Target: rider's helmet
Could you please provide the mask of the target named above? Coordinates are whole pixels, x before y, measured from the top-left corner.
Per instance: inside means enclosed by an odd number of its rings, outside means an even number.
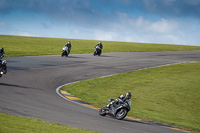
[[[70,41],[66,44],[70,44],[71,46],[71,42]]]
[[[126,94],[125,95],[127,99],[130,99],[132,95],[130,92],[126,92]]]
[[[6,65],[7,64],[6,60],[3,60],[2,63],[2,65]]]
[[[100,45],[102,45],[102,42],[97,43]]]

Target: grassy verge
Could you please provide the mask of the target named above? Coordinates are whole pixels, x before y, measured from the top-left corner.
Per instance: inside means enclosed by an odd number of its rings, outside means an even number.
[[[72,47],[71,54],[93,53],[94,49],[93,49],[95,45],[100,41],[96,40],[86,40],[70,39],[48,38],[34,37],[12,36],[4,35],[0,35],[0,47],[4,47],[5,49],[5,56],[9,57],[12,56],[25,56],[50,55],[57,55],[61,54],[62,48],[68,41],[72,41]],[[138,43],[126,42],[125,42],[103,41],[103,52],[128,52],[149,51],[175,51],[196,50],[200,50],[200,46],[190,46],[178,45],[156,44]]]
[[[64,86],[64,90],[80,98],[85,101],[89,102],[100,107],[108,103],[108,98],[115,98],[122,94],[125,94],[125,92],[129,91],[133,94],[132,101],[132,105],[133,109],[129,113],[130,116],[135,116],[140,118],[144,118],[155,121],[167,123],[172,125],[176,125],[195,130],[200,130],[200,88],[199,90],[200,82],[200,63],[186,63],[184,64],[180,64],[160,67],[141,70],[129,72],[108,77],[93,79],[72,84],[65,87]]]
[[[0,132],[3,133],[95,133],[95,132],[83,129],[79,129],[66,126],[64,126],[54,123],[50,123],[44,122],[40,120],[36,119],[33,119],[16,116],[0,113]]]

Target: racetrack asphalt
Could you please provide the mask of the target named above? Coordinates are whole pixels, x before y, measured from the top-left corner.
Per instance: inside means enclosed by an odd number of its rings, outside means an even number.
[[[14,115],[40,119],[49,122],[58,123],[64,125],[80,128],[101,132],[110,133],[164,133],[179,133],[183,131],[175,130],[156,124],[127,119],[121,120],[117,120],[111,117],[105,117],[99,116],[98,111],[90,108],[84,107],[66,100],[59,96],[56,92],[56,88],[64,84],[94,78],[141,69],[171,64],[189,62],[200,62],[200,51],[167,51],[165,52],[139,52],[117,53],[103,53],[101,57],[95,56],[95,57],[91,54],[73,54],[68,57],[62,57],[58,55],[50,56],[37,56],[15,57],[3,58],[7,60],[8,73],[0,79],[0,112]]]

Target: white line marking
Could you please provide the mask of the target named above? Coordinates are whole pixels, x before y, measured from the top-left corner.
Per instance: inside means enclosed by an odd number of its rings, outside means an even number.
[[[69,99],[64,96],[60,93],[60,89],[65,86],[75,83],[79,82],[81,81],[76,81],[74,82],[69,83],[59,86],[56,90],[57,94],[59,95],[66,100],[71,101],[69,102],[75,103],[82,106],[87,107],[92,109],[97,110],[97,109],[84,105],[75,101]]]

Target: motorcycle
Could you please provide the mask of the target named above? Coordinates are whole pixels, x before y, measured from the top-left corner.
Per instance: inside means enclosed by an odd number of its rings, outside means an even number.
[[[101,48],[99,46],[95,46],[94,51],[94,57],[96,55],[100,56],[101,54]]]
[[[1,65],[0,63],[0,77],[2,77],[2,75],[7,73],[7,68],[6,64],[7,64],[6,60],[2,60],[4,61],[0,61]]]
[[[104,106],[99,110],[99,114],[102,116],[109,115],[114,117],[119,120],[121,120],[126,117],[127,113],[130,111],[131,107],[131,101],[127,102],[122,102],[122,100],[120,99],[118,99],[118,103],[119,104],[115,103],[108,108],[107,105]],[[110,98],[112,99],[109,99],[110,102],[114,101],[114,99]]]
[[[62,57],[65,56],[67,57],[69,54],[69,48],[66,46],[64,46],[63,49],[62,56],[61,54]]]

